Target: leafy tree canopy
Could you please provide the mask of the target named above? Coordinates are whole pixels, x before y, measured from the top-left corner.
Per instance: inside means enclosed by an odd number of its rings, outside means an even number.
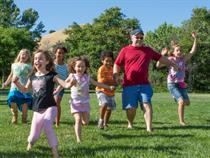
[[[92,24],[79,25],[76,22],[70,25],[70,29],[66,30],[67,35],[69,35],[65,43],[70,53],[69,54],[70,57],[81,55],[87,55],[91,63],[91,67],[93,72],[97,70],[101,64],[100,59],[100,53],[105,50],[109,50],[113,51],[115,57],[123,46],[129,44],[129,33],[128,33],[131,28],[135,28],[139,26],[139,21],[136,19],[130,19],[125,16],[121,11],[121,9],[117,7],[113,7],[104,11],[99,17],[94,19]]]
[[[24,28],[28,30],[32,33],[32,37],[35,39],[39,39],[41,36],[41,34],[45,32],[43,23],[41,22],[40,21],[37,25],[36,23],[39,17],[38,12],[30,8],[22,12],[24,13],[20,14],[20,10],[16,5],[14,2],[14,0],[1,0],[0,3],[0,26],[6,28],[11,27]]]

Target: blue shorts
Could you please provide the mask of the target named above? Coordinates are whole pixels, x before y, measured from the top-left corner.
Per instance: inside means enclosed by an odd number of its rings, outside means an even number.
[[[102,92],[100,91],[96,91],[96,94],[99,101],[99,106],[107,105],[107,109],[113,110],[117,109],[116,108],[115,96],[108,96]]]
[[[188,97],[187,89],[185,88],[180,88],[177,83],[168,83],[167,85],[168,89],[171,94],[176,100],[177,102],[179,99],[188,100],[189,100],[189,95]]]
[[[54,96],[58,96],[62,98],[64,94],[64,89],[62,90],[58,93],[54,94]]]
[[[151,99],[153,95],[153,91],[151,85],[149,84],[145,84],[143,85],[139,85],[123,87],[122,99],[123,109],[124,110],[132,108],[137,108],[138,106],[138,102],[140,102],[140,105],[142,109],[143,103],[149,103],[151,106]]]

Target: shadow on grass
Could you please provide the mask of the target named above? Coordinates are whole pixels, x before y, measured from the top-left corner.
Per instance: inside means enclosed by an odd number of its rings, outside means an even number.
[[[7,105],[7,100],[0,100],[0,105]]]
[[[168,130],[173,129],[171,130],[178,129],[184,129],[182,130],[189,129],[196,129],[209,130],[210,128],[210,126],[204,125],[188,125],[184,126],[167,126],[159,127],[155,127],[155,129],[164,130]]]
[[[121,155],[114,155],[111,157],[132,157],[131,152],[131,151],[137,153],[135,152],[139,152],[139,156],[141,156],[140,152],[141,153],[143,151],[147,151],[151,152],[151,150],[153,150],[157,152],[164,152],[174,156],[176,155],[180,156],[179,152],[181,152],[181,148],[176,146],[166,146],[162,145],[152,146],[137,146],[119,145],[114,145],[110,146],[110,145],[108,146],[103,146],[91,148],[92,147],[86,148],[88,147],[82,147],[75,148],[71,150],[64,150],[62,153],[61,157],[68,157],[70,156],[75,158],[76,157],[95,157],[93,156],[100,157],[98,156],[102,157],[103,153],[105,154],[108,152],[112,152],[113,150],[113,154],[116,154],[116,150],[119,153],[121,153]]]
[[[119,134],[115,135],[111,134],[113,135],[107,134],[101,134],[103,137],[109,140],[110,139],[118,139],[131,138],[129,139],[136,138],[144,138],[153,137],[168,138],[185,138],[194,137],[194,135],[188,134],[178,134],[174,135],[164,134],[152,134],[149,133],[147,134],[132,135],[130,134]]]
[[[34,149],[34,152],[32,148],[32,151],[28,152],[26,150],[21,152],[22,151],[4,151],[6,152],[0,151],[0,158],[43,158],[52,157],[51,153],[51,149],[47,147],[40,146],[36,146]]]

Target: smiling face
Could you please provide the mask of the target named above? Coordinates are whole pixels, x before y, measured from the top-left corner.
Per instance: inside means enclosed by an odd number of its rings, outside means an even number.
[[[182,55],[181,51],[180,46],[175,46],[174,48],[173,55],[176,57],[181,57]]]
[[[102,61],[102,62],[105,67],[110,68],[112,65],[113,61],[111,57],[105,57]]]
[[[85,72],[87,68],[85,62],[83,60],[79,60],[77,61],[76,61],[74,69],[75,69],[76,74],[81,75],[83,75]]]
[[[46,59],[45,55],[41,52],[39,52],[34,55],[34,59],[33,63],[36,70],[39,71],[45,71],[46,69],[46,65],[50,62],[47,60]]]
[[[29,55],[26,51],[22,50],[21,49],[20,56],[20,62],[23,63],[27,63],[29,59]]]
[[[132,45],[135,46],[141,46],[143,43],[144,35],[141,33],[139,33],[135,35],[131,35]]]
[[[58,61],[63,61],[64,59],[64,57],[65,53],[63,49],[59,48],[58,48],[55,53],[55,56]]]

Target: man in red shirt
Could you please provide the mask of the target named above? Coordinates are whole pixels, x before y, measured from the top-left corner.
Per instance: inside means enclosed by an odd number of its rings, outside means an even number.
[[[150,61],[153,60],[158,61],[166,65],[174,67],[176,69],[178,69],[177,65],[170,61],[159,53],[155,52],[152,48],[145,46],[143,43],[144,34],[141,28],[133,30],[130,34],[132,43],[129,45],[122,48],[114,64],[113,71],[114,77],[117,83],[121,82],[120,81],[120,77],[119,73],[121,68],[124,68],[124,78],[122,83],[123,87],[122,98],[123,110],[127,110],[126,111],[128,122],[128,128],[133,128],[133,121],[135,117],[136,113],[136,109],[138,106],[138,102],[140,102],[141,108],[143,110],[147,131],[150,132],[152,131],[152,115],[153,111],[152,107],[151,100],[153,93],[152,88],[148,79],[148,72]]]

